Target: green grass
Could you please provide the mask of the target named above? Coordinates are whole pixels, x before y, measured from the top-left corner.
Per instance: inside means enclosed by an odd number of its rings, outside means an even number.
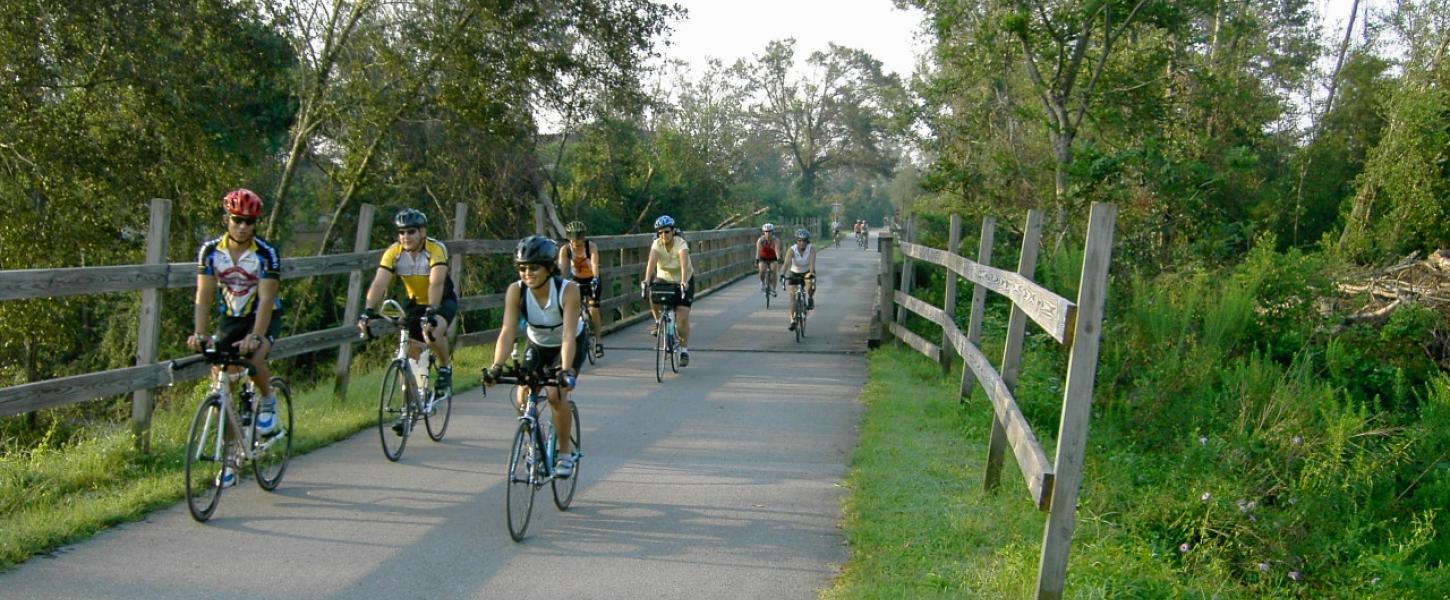
[[[160,403],[153,417],[152,452],[144,455],[135,450],[126,425],[101,428],[72,438],[71,442],[56,449],[43,444],[28,452],[0,456],[0,555],[0,569],[9,568],[32,557],[84,539],[112,525],[137,520],[150,511],[170,506],[183,497],[182,448],[196,404],[206,388],[203,380],[187,392],[174,393]],[[331,378],[305,389],[293,389],[295,429],[294,457],[345,438],[376,424],[376,398],[382,368],[364,371],[355,364],[346,402],[333,400]],[[456,352],[454,387],[459,392],[478,386],[477,372],[492,358],[492,345],[465,348]]]

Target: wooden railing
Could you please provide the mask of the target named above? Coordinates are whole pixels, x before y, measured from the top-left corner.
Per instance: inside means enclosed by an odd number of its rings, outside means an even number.
[[[114,266],[0,271],[0,301],[135,291],[143,292],[136,366],[65,377],[0,388],[0,417],[135,392],[132,421],[143,448],[149,431],[151,390],[174,382],[201,378],[209,368],[203,363],[174,371],[155,355],[160,327],[160,291],[196,287],[195,262],[162,263],[169,218],[169,200],[153,200],[147,264]],[[366,204],[360,212],[354,253],[282,259],[282,280],[350,273],[351,279],[342,322],[335,326],[278,339],[270,356],[277,359],[338,347],[337,392],[344,397],[351,358],[351,345],[359,340],[353,321],[359,313],[365,272],[370,278],[383,250],[367,250],[374,209]],[[649,314],[638,288],[654,235],[648,234],[592,237],[600,250],[603,334],[643,318]],[[757,232],[750,228],[686,232],[700,296],[753,272],[753,245]],[[467,210],[461,203],[455,213],[454,238],[445,242],[453,258],[450,270],[456,285],[465,266],[463,258],[511,254],[518,240],[461,239]],[[460,286],[459,313],[501,307],[503,293],[468,294]],[[497,337],[497,328],[456,335],[456,347],[490,343]]]
[[[1041,214],[1029,211],[1017,272],[990,267],[995,223],[991,218],[983,222],[977,261],[954,254],[960,243],[961,217],[952,215],[947,251],[915,244],[915,219],[908,219],[904,240],[898,244],[902,255],[901,289],[896,289],[894,234],[883,232],[879,295],[875,319],[877,340],[888,335],[942,364],[944,372],[949,372],[953,352],[963,360],[960,398],[967,398],[976,382],[980,382],[993,407],[994,417],[983,483],[988,490],[998,489],[1005,448],[1010,445],[1034,505],[1048,515],[1037,582],[1037,598],[1056,600],[1062,597],[1082,469],[1097,360],[1116,206],[1095,203],[1090,214],[1078,301],[1069,301],[1033,281],[1041,232]],[[1070,348],[1055,461],[1049,460],[1013,395],[1020,367],[1025,327],[1029,319],[1056,341]],[[980,348],[986,292],[998,293],[1012,301],[1001,368],[995,369]],[[916,260],[942,267],[948,271],[943,307],[936,307],[911,295]],[[966,333],[957,326],[956,314],[958,278],[974,284]],[[940,327],[941,341],[930,340],[905,327],[908,311]]]

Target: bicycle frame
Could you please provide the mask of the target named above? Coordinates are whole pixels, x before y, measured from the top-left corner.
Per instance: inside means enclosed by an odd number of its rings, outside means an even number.
[[[236,406],[232,400],[232,388],[239,388],[238,397],[250,404],[255,398],[255,392],[249,379],[254,373],[254,368],[243,359],[230,357],[214,350],[209,349],[203,353],[213,365],[211,381],[207,397],[216,394],[222,407],[221,413],[223,422],[219,425],[239,433],[234,439],[240,439],[241,459],[252,460],[256,457],[252,447],[251,428],[243,425]],[[227,435],[217,436],[213,451],[215,456],[223,456]],[[208,420],[203,431],[203,440],[211,432],[212,422]],[[245,367],[245,369],[233,371],[229,367]],[[255,416],[256,406],[249,407]],[[195,458],[199,458],[202,448],[198,447],[198,454]],[[267,447],[274,441],[268,440]]]

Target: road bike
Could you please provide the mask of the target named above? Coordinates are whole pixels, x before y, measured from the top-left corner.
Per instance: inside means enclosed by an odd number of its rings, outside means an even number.
[[[868,240],[868,234],[864,229],[863,231],[856,233],[856,240],[861,250],[865,250],[867,248]]]
[[[557,374],[545,374],[541,369],[525,370],[515,361],[509,364],[497,378],[492,378],[486,369],[484,373],[485,384],[512,383],[525,389],[525,402],[518,417],[518,423],[506,467],[506,490],[505,507],[509,533],[514,542],[522,541],[531,519],[535,492],[545,484],[550,484],[555,505],[561,511],[569,508],[576,491],[582,462],[581,427],[576,403],[570,400],[566,404],[572,418],[569,436],[574,469],[566,478],[558,476],[554,466],[559,444],[552,417],[540,417],[541,406],[547,405],[547,388],[554,387],[562,394],[564,390]],[[510,401],[517,403],[517,396],[511,396]]]
[[[271,492],[279,485],[290,459],[293,435],[293,414],[289,387],[283,378],[273,376],[268,380],[276,401],[273,431],[263,434],[258,434],[253,403],[258,396],[250,379],[257,371],[248,359],[235,352],[215,348],[216,338],[209,338],[199,358],[171,361],[169,373],[199,361],[213,365],[210,387],[197,409],[190,426],[184,457],[185,495],[192,518],[199,522],[206,522],[217,508],[224,487],[223,479],[228,468],[239,478],[243,461],[250,461],[258,486]]]
[[[761,286],[761,291],[764,297],[765,303],[765,307],[769,309],[772,297],[777,295],[774,284],[775,280],[774,276],[775,266],[765,266],[765,277],[762,281]]]
[[[807,287],[813,280],[813,275],[807,274],[796,288],[792,301],[792,311],[793,330],[795,337],[795,341],[799,343],[804,340],[809,301],[807,293]]]
[[[678,373],[678,348],[675,315],[675,297],[679,290],[679,284],[663,282],[645,289],[651,301],[660,308],[660,315],[655,321],[653,330],[656,334],[656,374],[657,382],[662,382],[666,363],[672,372]]]
[[[394,358],[385,369],[380,392],[377,427],[383,451],[387,460],[395,462],[401,458],[411,433],[419,420],[424,421],[428,436],[435,441],[442,441],[451,416],[451,394],[438,395],[430,384],[437,376],[437,364],[425,343],[415,360],[409,356],[411,343],[408,328],[410,324],[424,320],[421,316],[408,316],[399,303],[390,299],[383,302],[378,319],[396,327],[398,331],[398,346]],[[371,340],[371,329],[362,334]],[[428,330],[423,328],[425,338]]]

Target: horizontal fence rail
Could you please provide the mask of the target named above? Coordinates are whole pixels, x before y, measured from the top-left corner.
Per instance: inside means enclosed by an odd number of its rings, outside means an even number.
[[[197,268],[194,262],[0,271],[0,301],[196,287]],[[0,417],[161,387],[204,377],[209,371],[205,364],[196,364],[173,371],[168,360],[0,388]],[[604,333],[649,315],[638,285],[642,278],[653,233],[591,237],[599,251]],[[754,272],[753,244],[758,232],[752,227],[682,233],[691,246],[691,257],[698,289],[705,293]],[[377,266],[382,249],[359,252],[282,259],[281,276],[284,280],[364,272],[370,274]],[[357,330],[351,323],[277,339],[269,359],[285,358],[359,343]],[[443,241],[453,257],[477,257],[512,254],[519,240],[456,239]],[[459,297],[459,313],[503,307],[504,293],[489,293]],[[457,335],[456,346],[492,343],[499,328]],[[367,229],[371,224],[372,206],[364,206],[367,223],[359,223],[359,239],[365,243]],[[353,312],[357,298],[348,298],[349,312]],[[457,216],[467,215],[461,207]]]

